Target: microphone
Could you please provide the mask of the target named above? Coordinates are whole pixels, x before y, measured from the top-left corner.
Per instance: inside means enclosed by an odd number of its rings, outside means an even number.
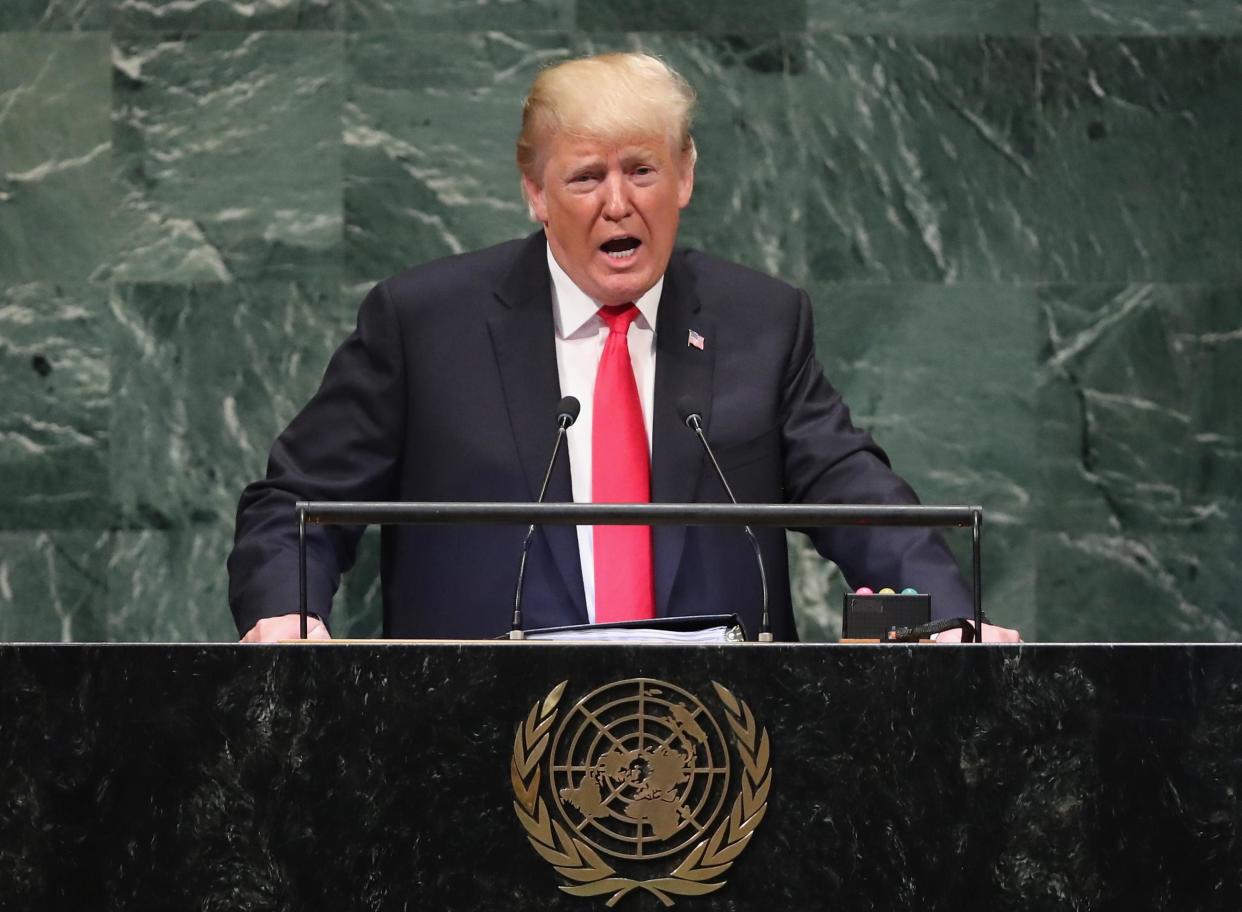
[[[725,476],[718,463],[702,429],[702,415],[693,400],[688,397],[682,397],[677,404],[679,415],[688,428],[696,433],[716,473],[731,501],[736,505],[737,501]],[[768,587],[762,555],[758,541],[750,525],[745,523],[743,529],[751,544],[756,556],[762,593],[762,611],[760,628],[757,640],[760,642],[774,642],[770,628]]]
[[[581,406],[579,400],[571,395],[561,399],[557,406],[557,434],[552,454],[539,493],[537,503],[543,502],[566,430],[574,424],[578,417]],[[522,547],[514,601],[514,608],[509,638],[513,640],[523,640],[521,605],[525,570],[530,545],[537,525],[533,521],[527,530]]]

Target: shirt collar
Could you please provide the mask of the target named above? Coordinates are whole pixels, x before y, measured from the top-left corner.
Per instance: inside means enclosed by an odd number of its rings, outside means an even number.
[[[579,288],[558,263],[548,244],[547,259],[552,281],[552,293],[555,324],[558,337],[564,339],[572,338],[582,333],[589,325],[591,333],[597,329],[597,324],[591,322],[596,316],[600,305]],[[640,313],[636,321],[643,328],[654,331],[664,279],[663,274],[655,285],[634,302]]]

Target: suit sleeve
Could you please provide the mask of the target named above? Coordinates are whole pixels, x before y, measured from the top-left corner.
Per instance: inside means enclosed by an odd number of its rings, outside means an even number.
[[[914,490],[892,470],[887,456],[867,432],[855,427],[840,393],[829,384],[815,355],[811,305],[805,292],[799,292],[797,323],[783,380],[781,410],[786,499],[795,503],[918,504]],[[941,536],[928,528],[828,527],[801,530],[811,538],[820,554],[838,564],[851,587],[912,587],[931,594],[932,618],[970,617],[973,603],[952,554]]]
[[[405,373],[400,324],[384,283],[370,291],[360,308],[356,329],[333,355],[318,391],[272,446],[265,479],[249,485],[241,496],[237,514],[234,548],[228,560],[230,606],[240,633],[246,632],[261,618],[298,612],[298,542],[294,503],[299,500],[393,500],[405,435]],[[309,612],[327,621],[341,575],[353,565],[362,526],[307,526],[307,587]]]

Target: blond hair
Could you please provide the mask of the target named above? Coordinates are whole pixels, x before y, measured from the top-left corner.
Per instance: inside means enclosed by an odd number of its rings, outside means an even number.
[[[541,148],[557,133],[612,140],[664,134],[693,164],[697,153],[690,133],[696,94],[687,81],[669,65],[650,54],[629,52],[574,59],[543,69],[536,77],[523,106],[521,131],[517,141],[517,164],[522,174],[541,184]]]

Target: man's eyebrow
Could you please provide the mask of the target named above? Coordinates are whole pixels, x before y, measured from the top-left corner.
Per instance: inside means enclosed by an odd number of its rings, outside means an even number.
[[[603,159],[597,156],[583,156],[582,158],[574,159],[567,162],[562,172],[570,174],[603,166]]]
[[[649,162],[658,158],[658,152],[648,147],[638,146],[622,149],[618,155],[622,162],[629,163],[636,161],[644,161]]]

